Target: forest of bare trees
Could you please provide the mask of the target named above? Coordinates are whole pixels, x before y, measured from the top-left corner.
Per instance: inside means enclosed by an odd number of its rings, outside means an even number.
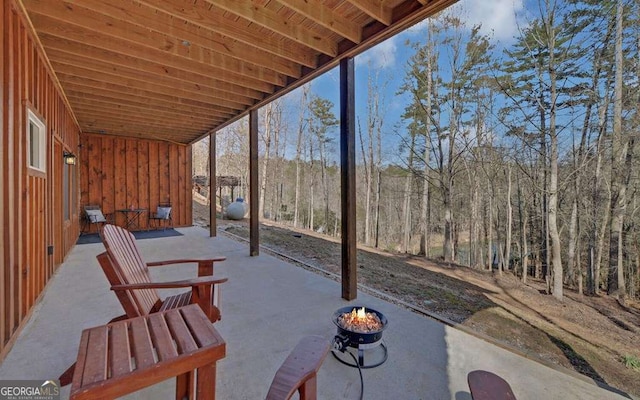
[[[525,281],[529,276],[546,281],[548,292],[562,301],[564,287],[586,294],[608,293],[621,299],[640,296],[640,127],[640,4],[634,0],[536,0],[512,45],[503,46],[476,26],[468,26],[455,8],[421,24],[419,37],[406,44],[412,53],[407,63],[393,72],[405,77],[396,88],[370,67],[367,80],[364,112],[357,115],[357,204],[359,241],[364,244],[387,250],[424,255],[478,268],[512,272]],[[260,217],[336,236],[340,234],[340,184],[338,156],[338,122],[335,104],[306,86],[260,110]],[[242,121],[217,134],[217,173],[248,179],[248,123]],[[194,174],[206,174],[207,142],[194,145]],[[390,127],[388,109],[394,98],[410,99],[402,105],[401,122]],[[248,194],[245,183],[238,195]]]

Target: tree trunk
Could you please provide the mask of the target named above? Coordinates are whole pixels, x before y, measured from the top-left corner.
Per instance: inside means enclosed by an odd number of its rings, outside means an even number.
[[[380,205],[381,183],[381,171],[382,170],[378,169],[377,180],[376,201],[375,228],[375,247],[378,248],[379,246],[379,237],[380,217],[380,209],[381,203]]]
[[[549,224],[549,234],[551,241],[551,245],[553,273],[553,296],[561,302],[563,299],[563,269],[561,257],[561,243],[557,224],[558,212],[558,138],[556,128],[557,92],[555,52],[555,27],[553,18],[554,16],[552,12],[546,22],[546,28],[549,41],[549,61],[548,70],[550,85],[550,103],[551,107],[549,113],[550,156],[549,199],[549,208],[548,212]]]
[[[487,242],[488,256],[488,268],[490,272],[493,268],[493,247],[492,240],[493,234],[492,229],[493,221],[492,223],[493,211],[493,192],[491,189],[491,184],[489,179],[488,184],[489,188],[488,193],[489,193],[488,206],[488,224],[487,222],[488,228]]]
[[[507,210],[506,233],[505,244],[505,257],[506,269],[509,270],[511,250],[512,232],[512,224],[513,214],[511,202],[512,182],[512,171],[511,166],[509,163],[507,166],[507,200],[506,204]]]
[[[528,207],[523,198],[519,175],[517,179],[518,212],[521,241],[520,249],[521,251],[520,258],[522,266],[522,277],[521,275],[522,282],[526,284],[527,280],[529,259],[528,248],[527,225],[528,216],[526,207]]]
[[[265,216],[264,210],[265,206],[265,201],[267,182],[267,174],[271,148],[271,123],[273,108],[273,103],[271,102],[265,106],[264,129],[264,134],[263,139],[265,148],[261,170],[260,194],[259,201],[259,218],[264,218]]]
[[[618,0],[616,14],[615,64],[614,108],[612,142],[611,177],[611,184],[612,188],[610,232],[609,269],[607,291],[609,295],[615,295],[619,298],[624,298],[626,293],[624,277],[623,256],[623,226],[626,207],[626,191],[627,187],[624,177],[623,165],[627,154],[628,141],[623,137],[622,128],[623,65],[622,43],[623,23],[623,0]]]
[[[411,197],[412,187],[413,167],[415,144],[415,136],[412,134],[409,152],[408,167],[408,171],[405,182],[403,208],[403,253],[409,253],[411,233]]]
[[[298,131],[296,147],[296,155],[295,159],[296,171],[295,193],[294,204],[294,227],[298,227],[299,217],[300,182],[301,178],[301,159],[303,143],[304,120],[307,100],[309,89],[309,85],[304,85],[302,91],[302,96],[300,106],[300,111],[298,125]]]

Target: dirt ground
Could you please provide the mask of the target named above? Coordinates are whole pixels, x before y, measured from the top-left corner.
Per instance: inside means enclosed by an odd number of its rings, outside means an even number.
[[[358,282],[451,321],[463,328],[491,338],[500,344],[538,360],[568,368],[635,396],[640,396],[640,370],[626,367],[622,360],[624,356],[640,358],[640,305],[633,303],[620,304],[617,300],[606,296],[595,297],[579,295],[565,288],[565,302],[558,302],[551,296],[544,294],[545,283],[530,279],[525,285],[509,272],[500,276],[495,272],[471,269],[463,266],[445,264],[420,257],[389,253],[365,247],[358,247]],[[340,274],[340,242],[312,232],[266,223],[259,228],[261,245],[316,267],[336,274]],[[248,237],[247,222],[218,219],[219,228],[234,235]],[[208,208],[196,199],[194,203],[194,224],[208,226]]]

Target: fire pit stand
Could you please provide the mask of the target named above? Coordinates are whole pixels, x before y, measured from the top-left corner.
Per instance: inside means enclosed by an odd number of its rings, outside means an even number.
[[[332,353],[335,358],[342,363],[351,367],[363,369],[374,368],[384,363],[388,358],[387,348],[382,339],[382,333],[388,323],[386,317],[381,313],[370,308],[349,306],[342,308],[336,311],[333,316],[333,322],[337,326],[338,330],[337,334],[334,339]],[[363,333],[347,329],[340,324],[340,317],[345,314],[351,313],[354,308],[359,309],[364,308],[365,312],[375,314],[381,322],[382,326],[379,330]],[[370,353],[379,353],[378,349],[382,349],[382,353],[376,362],[367,365],[364,360],[365,352]],[[349,352],[352,356],[354,362],[346,360],[338,356],[338,352],[342,353]],[[355,357],[349,348],[357,350],[357,365],[355,362]]]

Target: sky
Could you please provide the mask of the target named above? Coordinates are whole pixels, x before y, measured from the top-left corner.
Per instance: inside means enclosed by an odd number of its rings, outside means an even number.
[[[383,147],[389,149],[388,157],[393,157],[394,150],[399,147],[397,131],[402,130],[404,125],[401,116],[409,99],[407,95],[399,95],[398,91],[403,82],[407,62],[414,51],[406,42],[417,42],[425,32],[426,20],[364,52],[355,58],[356,92],[356,114],[362,119],[366,119],[367,93],[367,81],[370,73],[378,73],[380,87],[385,84],[381,96],[385,105]],[[498,48],[511,44],[518,32],[526,23],[523,17],[526,10],[524,0],[462,0],[454,6],[469,26],[481,24],[481,32],[492,37],[498,44]],[[311,81],[311,92],[330,100],[335,104],[334,113],[339,118],[339,70],[336,68]],[[291,100],[299,98],[299,90],[290,93]]]
[[[384,106],[383,148],[389,149],[386,156],[392,158],[399,147],[400,136],[398,132],[402,131],[405,125],[401,118],[409,99],[408,95],[397,94],[405,76],[405,67],[414,50],[406,42],[419,42],[425,31],[426,20],[358,55],[355,59],[356,93],[356,117],[362,119],[363,125],[366,118],[367,94],[367,82],[369,74],[378,74],[379,87],[385,86],[381,93],[381,102]],[[481,23],[481,32],[493,38],[499,49],[512,43],[518,32],[526,23],[523,17],[526,13],[525,0],[461,0],[452,7],[466,22],[468,27]],[[311,92],[334,103],[334,115],[339,119],[339,69],[336,68],[311,81]],[[297,125],[298,107],[301,90],[297,89],[282,98],[292,125]]]

